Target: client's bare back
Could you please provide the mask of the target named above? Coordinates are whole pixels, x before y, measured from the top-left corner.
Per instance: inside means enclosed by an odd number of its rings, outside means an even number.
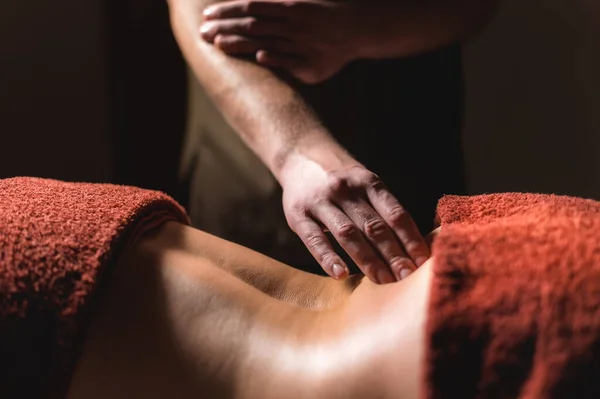
[[[100,304],[72,384],[70,398],[132,398],[197,397],[208,398],[306,398],[417,397],[430,264],[425,266],[404,282],[386,286],[375,286],[369,281],[356,278],[341,282],[301,272],[247,249],[179,224],[169,223],[134,246],[122,260]]]

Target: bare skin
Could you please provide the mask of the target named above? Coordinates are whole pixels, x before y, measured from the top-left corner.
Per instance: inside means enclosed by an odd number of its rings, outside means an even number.
[[[169,0],[173,30],[185,57],[200,82],[226,119],[246,143],[262,160],[283,187],[283,205],[288,223],[326,272],[334,278],[342,279],[348,276],[348,267],[335,250],[323,230],[327,228],[366,276],[376,283],[390,283],[398,280],[424,262],[431,255],[411,216],[385,187],[377,176],[352,157],[334,139],[288,79],[251,61],[229,57],[201,38],[199,29],[203,19],[202,13],[206,7],[219,1],[213,0]]]
[[[378,286],[367,279],[354,278],[341,282],[301,272],[247,249],[182,225],[170,222],[136,244],[122,259],[99,305],[71,386],[69,398],[162,398],[166,397],[189,398],[414,398],[418,397],[423,349],[423,335],[432,259],[402,283]]]
[[[348,63],[357,59],[380,59],[411,56],[440,48],[465,38],[486,24],[499,0],[407,1],[352,1],[296,0],[275,1],[267,0],[233,0],[211,6],[204,11],[206,21],[201,28],[202,37],[229,55],[252,55],[260,65],[284,70],[303,82],[310,84],[323,82],[338,72]]]
[[[323,230],[328,230],[363,273],[375,283],[391,283],[406,277],[431,255],[411,216],[377,176],[350,155],[338,144],[294,88],[293,81],[261,66],[272,67],[306,83],[322,82],[335,74],[348,62],[362,58],[380,59],[413,55],[442,47],[463,39],[486,22],[498,0],[408,1],[337,1],[303,0],[269,1],[169,0],[173,29],[186,59],[197,77],[222,113],[246,143],[266,164],[283,187],[283,208],[289,225],[328,275],[341,280],[348,276],[348,267],[336,251]],[[223,53],[250,56],[250,60],[225,57]]]

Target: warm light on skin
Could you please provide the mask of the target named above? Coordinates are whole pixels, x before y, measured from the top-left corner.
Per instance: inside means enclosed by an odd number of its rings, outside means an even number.
[[[300,272],[247,249],[187,227],[172,225],[140,245],[123,260],[106,300],[102,304],[90,332],[69,398],[183,397],[196,397],[199,391],[206,397],[246,399],[305,398],[349,399],[369,397],[416,398],[419,388],[424,326],[431,260],[403,282],[377,286],[365,278],[356,286]],[[286,292],[278,292],[284,299],[273,297],[262,291],[260,272],[277,282],[280,277]],[[249,281],[239,280],[234,272],[251,267],[259,274]],[[314,303],[328,304],[318,309],[302,306],[307,294],[320,296]],[[314,284],[321,286],[312,292]]]
[[[433,262],[432,258],[408,281],[412,281],[412,289],[402,290],[401,282],[385,286],[376,286],[367,280],[357,288],[348,301],[339,308],[319,313],[312,326],[306,329],[302,335],[282,336],[278,330],[284,326],[278,326],[274,329],[260,325],[253,329],[249,340],[252,344],[247,353],[246,364],[263,369],[267,375],[275,375],[279,378],[256,383],[254,374],[249,369],[246,379],[259,393],[270,389],[277,391],[280,385],[295,386],[299,389],[313,390],[317,387],[327,387],[329,397],[345,398],[358,390],[354,384],[365,385],[370,384],[369,393],[380,395],[402,392],[403,397],[412,397],[419,390],[420,369],[423,347],[422,340],[425,321],[426,299],[428,295],[428,276]],[[355,303],[364,303],[366,296],[375,296],[384,301],[378,306],[373,306],[374,302],[364,305],[362,310]]]

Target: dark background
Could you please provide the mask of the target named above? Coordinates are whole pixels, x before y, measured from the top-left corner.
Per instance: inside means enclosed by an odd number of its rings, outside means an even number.
[[[0,177],[29,175],[77,181],[111,182],[141,186],[177,194],[177,175],[187,111],[187,79],[186,68],[170,30],[167,5],[164,1],[119,0],[89,1],[64,0],[60,2],[5,0],[0,5],[0,127],[3,151],[0,157]]]
[[[3,0],[0,6],[0,178],[21,175],[41,176],[76,181],[102,181],[132,184],[166,191],[183,199],[177,183],[177,172],[188,106],[186,69],[170,32],[166,1],[101,0],[48,2],[40,0]],[[470,192],[475,193],[497,191],[532,191],[561,193],[600,198],[600,74],[600,12],[596,2],[585,0],[507,0],[501,7],[497,17],[483,35],[466,46],[464,59],[467,85],[467,111],[465,131],[465,144]]]

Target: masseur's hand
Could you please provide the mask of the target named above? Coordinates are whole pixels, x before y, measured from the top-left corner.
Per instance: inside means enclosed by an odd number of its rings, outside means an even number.
[[[303,0],[269,1],[235,0],[212,5],[204,11],[205,21],[200,30],[203,38],[229,55],[255,55],[258,63],[265,66],[284,70],[305,83],[312,84],[326,80],[338,72],[345,64],[356,58],[360,25],[357,5],[346,2]]]
[[[333,248],[324,230],[328,230],[368,278],[377,283],[388,283],[403,279],[429,258],[430,254],[429,248],[409,214],[386,188],[377,176],[355,161],[344,162],[333,168],[326,168],[309,158],[299,157],[288,162],[279,179],[283,187],[283,203],[287,221],[325,271],[334,278],[341,279],[348,275],[348,268]]]

